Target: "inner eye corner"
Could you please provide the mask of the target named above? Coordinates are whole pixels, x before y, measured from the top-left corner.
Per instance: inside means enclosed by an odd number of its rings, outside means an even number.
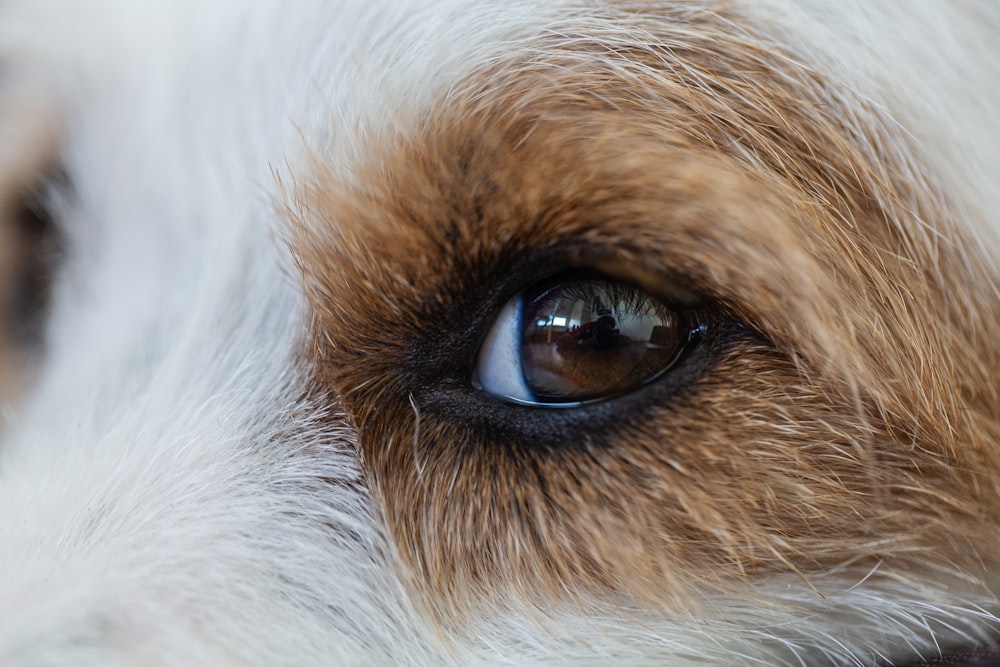
[[[504,402],[536,407],[572,408],[633,393],[670,372],[688,348],[700,341],[707,330],[694,305],[681,305],[656,296],[632,282],[613,277],[604,271],[588,267],[563,270],[536,281],[507,301],[493,321],[478,352],[471,380],[474,388]]]

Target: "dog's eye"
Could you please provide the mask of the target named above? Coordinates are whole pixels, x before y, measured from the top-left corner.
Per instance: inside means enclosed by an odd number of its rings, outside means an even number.
[[[18,184],[6,191],[0,186],[0,371],[0,402],[17,396],[43,347],[43,331],[47,315],[53,273],[62,254],[61,238],[46,204],[48,184],[30,187]]]
[[[484,392],[515,403],[556,407],[565,407],[624,394],[656,379],[672,367],[691,338],[692,330],[690,320],[681,309],[673,308],[636,287],[610,279],[561,276],[535,285],[521,292],[505,305],[490,329],[477,359],[473,383]]]

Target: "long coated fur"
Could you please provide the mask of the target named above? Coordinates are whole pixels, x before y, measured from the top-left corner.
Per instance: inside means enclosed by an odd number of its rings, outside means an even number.
[[[697,664],[818,665],[1000,664],[1000,83],[1000,9],[990,0],[485,0],[259,0],[12,0],[0,4],[0,376],[0,666]],[[481,378],[495,330],[524,295],[600,279],[669,307],[680,344],[674,361],[625,390],[567,405],[501,395]]]

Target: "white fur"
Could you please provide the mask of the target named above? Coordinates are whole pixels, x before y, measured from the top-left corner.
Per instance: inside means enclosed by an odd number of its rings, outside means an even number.
[[[540,35],[601,30],[584,1],[460,0],[255,0],[16,0],[0,5],[0,73],[11,78],[4,92],[43,100],[60,127],[61,155],[74,191],[54,204],[70,251],[57,283],[44,361],[26,399],[10,408],[0,451],[0,665],[18,667],[51,665],[596,664],[861,664],[933,654],[939,639],[993,636],[1000,626],[992,596],[932,571],[910,581],[875,574],[863,581],[833,572],[812,582],[826,597],[799,579],[765,580],[756,598],[712,599],[697,620],[665,620],[648,611],[607,608],[510,610],[509,617],[481,619],[461,637],[439,632],[411,605],[371,499],[360,487],[351,427],[299,398],[304,380],[294,360],[304,334],[305,306],[279,238],[285,183],[304,171],[307,150],[348,168],[362,132],[376,134],[434,104],[461,75],[526,48]],[[986,245],[995,248],[1000,166],[999,12],[991,1],[911,0],[743,0],[790,50],[880,105],[914,137],[910,149],[942,168],[946,188]]]

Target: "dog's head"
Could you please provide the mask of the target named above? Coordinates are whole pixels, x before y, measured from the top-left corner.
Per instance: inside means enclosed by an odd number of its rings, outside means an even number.
[[[1,7],[0,174],[4,221],[0,303],[6,310],[4,434],[0,462],[0,665],[361,664],[624,663],[899,664],[955,652],[984,657],[1000,632],[1000,341],[1000,275],[996,263],[1000,124],[995,115],[1000,13],[982,3],[875,3],[832,8],[816,2],[436,3],[159,3],[42,1]]]

